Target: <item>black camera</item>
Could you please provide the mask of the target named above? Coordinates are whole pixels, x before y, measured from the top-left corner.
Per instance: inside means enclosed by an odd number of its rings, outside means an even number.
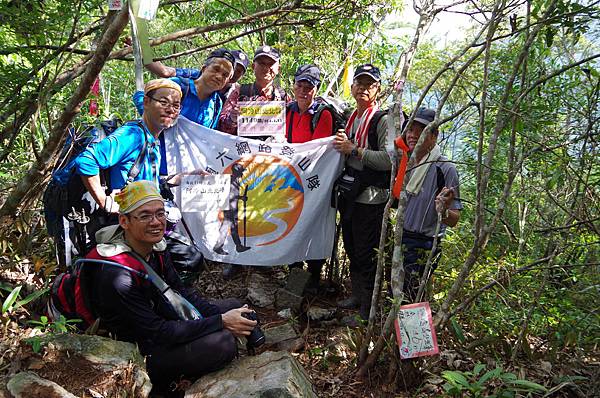
[[[244,312],[240,315],[245,318],[250,320],[257,321],[257,324],[251,332],[247,339],[247,346],[250,348],[256,348],[261,346],[265,341],[265,336],[263,332],[260,327],[260,322],[256,313],[257,312],[251,311],[253,312]]]

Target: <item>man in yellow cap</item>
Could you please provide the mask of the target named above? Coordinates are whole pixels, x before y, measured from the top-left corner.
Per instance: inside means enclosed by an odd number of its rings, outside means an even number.
[[[94,224],[107,225],[111,223],[116,223],[116,215],[119,209],[118,205],[114,200],[114,194],[130,181],[145,180],[153,181],[158,188],[159,178],[160,153],[158,138],[159,134],[174,123],[179,114],[182,92],[180,86],[168,79],[157,79],[148,82],[145,86],[143,103],[144,113],[140,120],[126,123],[101,141],[89,147],[77,157],[75,168],[76,173],[80,175],[86,188],[97,205],[99,210],[92,219]],[[108,170],[108,180],[106,186],[102,185],[100,175],[102,170]],[[92,238],[99,226],[88,225],[88,232]],[[112,218],[112,222],[100,219]],[[92,215],[96,206],[92,206],[91,211]]]
[[[91,284],[87,294],[94,319],[101,318],[101,327],[107,329],[120,340],[136,343],[143,355],[147,356],[147,368],[154,385],[164,386],[180,377],[195,378],[223,367],[237,355],[236,337],[248,336],[258,323],[241,315],[253,312],[234,298],[212,303],[199,296],[197,292],[183,285],[173,267],[163,238],[166,222],[166,216],[163,200],[155,184],[149,181],[138,181],[127,185],[115,198],[120,210],[118,218],[119,224],[101,229],[97,234],[98,244],[85,258],[96,260],[109,261],[114,263],[87,264],[82,268]],[[183,316],[175,310],[171,300],[156,285],[142,275],[153,275],[148,266],[168,285],[169,290],[176,292],[194,306],[197,316],[192,318]]]

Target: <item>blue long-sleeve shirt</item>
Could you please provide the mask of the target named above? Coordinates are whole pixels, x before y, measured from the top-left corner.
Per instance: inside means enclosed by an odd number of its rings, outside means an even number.
[[[208,128],[216,129],[223,102],[218,91],[213,92],[208,98],[200,101],[194,82],[201,74],[200,70],[188,68],[176,68],[176,76],[170,79],[177,83],[181,88],[183,95],[180,114],[192,121]],[[168,174],[167,170],[164,137],[161,133],[160,138],[160,145],[161,159],[160,170],[160,174],[164,175]],[[139,114],[143,116],[143,106],[144,92],[138,91],[133,94],[133,101]]]
[[[109,189],[121,189],[125,184],[129,172],[144,146],[144,135],[147,142],[146,154],[140,166],[140,172],[134,180],[146,180],[155,181],[158,187],[158,167],[161,157],[157,141],[148,130],[141,121],[127,123],[116,130],[109,136],[87,148],[75,161],[75,169],[77,174],[85,176],[94,176],[99,174],[101,170],[109,169],[110,183]]]

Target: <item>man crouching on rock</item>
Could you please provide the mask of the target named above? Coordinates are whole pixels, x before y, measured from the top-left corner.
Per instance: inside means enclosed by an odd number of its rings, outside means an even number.
[[[141,353],[147,357],[147,368],[153,383],[159,388],[163,388],[181,376],[195,378],[223,367],[233,360],[237,353],[236,337],[248,336],[258,322],[243,318],[242,313],[253,312],[234,298],[212,303],[200,297],[196,291],[183,286],[172,265],[163,238],[166,222],[163,200],[154,183],[150,181],[136,181],[126,186],[115,198],[119,205],[119,224],[101,229],[96,235],[98,244],[86,258],[114,262],[87,266],[94,271],[91,276],[90,303],[93,310],[101,320],[101,325],[121,340],[137,343]],[[157,276],[168,284],[159,290],[156,282]]]

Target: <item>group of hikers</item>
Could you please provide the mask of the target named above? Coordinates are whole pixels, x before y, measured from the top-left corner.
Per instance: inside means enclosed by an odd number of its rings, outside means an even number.
[[[201,254],[185,239],[171,239],[164,234],[172,214],[161,193],[161,180],[168,179],[163,131],[172,126],[180,115],[205,127],[236,135],[240,101],[283,101],[287,102],[285,139],[290,143],[301,143],[334,135],[332,147],[345,157],[345,174],[352,177],[354,186],[350,193],[338,197],[344,247],[349,260],[351,289],[349,297],[337,303],[341,309],[358,310],[359,318],[368,319],[375,277],[376,261],[385,205],[390,195],[389,183],[392,164],[386,149],[388,115],[378,107],[377,99],[381,89],[380,69],[369,63],[355,68],[351,91],[357,105],[343,130],[337,130],[332,112],[325,109],[314,124],[319,104],[315,99],[321,83],[321,71],[317,65],[301,65],[294,74],[293,97],[275,84],[280,68],[281,52],[270,46],[260,46],[251,61],[243,51],[220,49],[211,52],[200,69],[171,68],[157,61],[145,66],[160,78],[148,82],[133,98],[142,117],[137,121],[127,123],[99,142],[87,148],[77,159],[75,168],[93,200],[96,214],[103,214],[97,226],[89,232],[95,246],[86,256],[87,261],[96,261],[95,265],[80,268],[87,273],[86,302],[92,315],[90,319],[99,318],[104,328],[120,339],[137,343],[142,354],[147,357],[147,366],[153,383],[164,386],[181,376],[194,378],[227,365],[237,354],[236,337],[249,336],[258,325],[251,315],[253,311],[236,299],[213,301],[203,298],[180,281],[177,271],[181,265],[201,261]],[[442,155],[437,144],[438,129],[429,130],[417,154],[414,149],[425,126],[434,121],[436,114],[432,109],[421,108],[416,111],[412,126],[403,138],[411,156],[415,156],[419,166],[409,171],[403,238],[404,261],[406,272],[404,292],[408,300],[413,302],[436,232],[441,239],[446,227],[458,224],[461,207],[458,176],[455,166]],[[318,287],[325,259],[306,259],[312,285]],[[50,311],[66,311],[71,303],[59,296],[51,305]],[[250,65],[256,79],[250,84],[237,83]],[[100,173],[106,169],[110,175],[108,187],[101,185]],[[226,274],[231,275],[239,266],[227,265]],[[441,227],[435,228],[441,215]]]

